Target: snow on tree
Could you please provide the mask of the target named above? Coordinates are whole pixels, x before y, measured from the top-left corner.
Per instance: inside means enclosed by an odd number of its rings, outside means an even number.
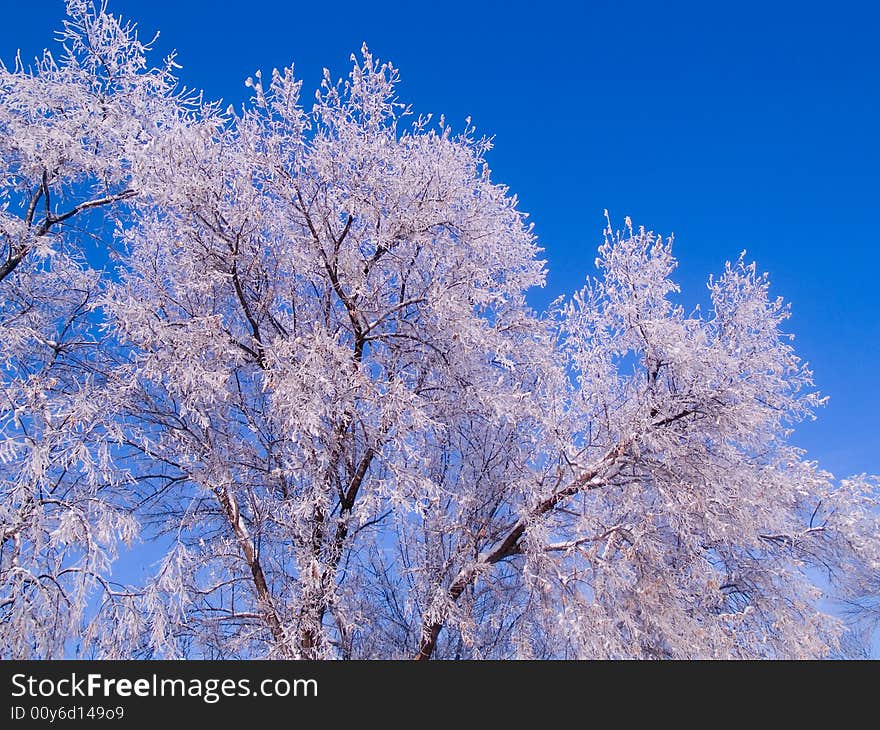
[[[103,275],[89,264],[87,252],[106,243],[105,229],[137,192],[133,184],[147,147],[185,119],[188,106],[175,90],[171,62],[160,68],[145,67],[146,45],[138,41],[133,28],[82,2],[70,2],[58,59],[48,51],[29,68],[17,58],[13,70],[0,64],[0,234],[4,249],[0,272],[0,350],[2,402],[0,409],[0,652],[3,656],[55,656],[63,653],[65,640],[78,635],[94,587],[113,593],[107,578],[119,541],[131,542],[138,524],[118,490],[124,474],[112,460],[119,418],[104,386],[115,356],[95,306],[104,287]]]
[[[254,96],[242,109],[223,111],[177,89],[172,60],[152,69],[132,26],[84,2],[70,2],[61,61],[47,53],[33,68],[2,69],[0,123],[3,181],[2,425],[0,429],[0,655],[211,658],[800,657],[843,653],[846,625],[828,610],[826,596],[870,610],[880,569],[875,479],[860,477],[839,482],[790,444],[791,427],[823,403],[784,330],[788,306],[770,294],[768,279],[742,257],[709,283],[712,309],[687,315],[677,303],[671,242],[630,224],[606,230],[595,279],[542,315],[528,307],[526,293],[546,277],[537,242],[509,189],[492,181],[485,157],[491,145],[469,125],[458,134],[442,119],[414,118],[396,96],[397,71],[362,48],[345,83],[326,75],[310,110],[291,68],[248,80]],[[159,559],[144,583],[122,586],[110,580],[119,545],[138,536]],[[104,271],[89,263],[92,238],[113,255]]]

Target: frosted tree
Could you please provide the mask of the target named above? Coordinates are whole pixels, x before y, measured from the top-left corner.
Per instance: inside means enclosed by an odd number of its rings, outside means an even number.
[[[688,314],[678,305],[671,242],[631,225],[606,229],[594,279],[541,315],[528,306],[525,293],[545,282],[540,250],[514,195],[492,180],[485,156],[491,145],[468,124],[457,134],[443,118],[416,117],[396,98],[397,70],[362,49],[344,83],[326,73],[313,105],[304,106],[292,68],[250,78],[251,101],[224,113],[178,91],[171,62],[151,69],[133,29],[101,9],[72,2],[63,63],[46,56],[34,70],[4,71],[1,128],[5,182],[4,356],[2,605],[0,653],[17,656],[60,655],[239,658],[782,657],[834,655],[849,652],[843,611],[828,611],[829,597],[866,615],[874,604],[880,560],[875,482],[865,476],[838,482],[789,443],[791,428],[823,403],[784,329],[788,308],[743,257],[710,282],[711,308]],[[132,540],[138,527],[154,563],[149,580],[123,587],[109,581],[118,540]],[[114,253],[108,272],[87,264],[87,234]],[[95,219],[98,212],[111,214],[112,229]]]
[[[396,72],[365,54],[341,88],[327,77],[312,115],[298,107],[299,86],[289,71],[274,74],[267,90],[257,76],[253,106],[198,148],[168,149],[181,163],[168,165],[167,194],[159,207],[149,203],[136,224],[123,232],[131,260],[106,305],[134,358],[119,381],[131,384],[128,442],[140,446],[143,461],[164,465],[144,501],[176,541],[147,599],[157,612],[175,595],[179,614],[155,649],[176,653],[185,639],[216,655],[324,656],[331,652],[358,654],[371,611],[359,602],[370,550],[384,551],[396,530],[409,534],[421,516],[437,521],[450,508],[446,470],[472,467],[489,482],[464,485],[457,510],[475,510],[478,497],[503,503],[528,463],[529,425],[538,415],[528,387],[549,364],[550,336],[524,305],[523,291],[544,278],[532,236],[505,189],[490,182],[482,156],[488,143],[421,120],[405,130],[397,125],[405,110],[392,98]],[[179,168],[199,171],[192,179],[179,181]]]
[[[117,406],[108,400],[104,383],[114,355],[95,308],[103,286],[100,272],[94,267],[107,260],[113,221],[125,219],[125,206],[137,192],[138,163],[151,143],[184,118],[185,106],[175,90],[170,61],[160,69],[145,67],[146,45],[139,42],[133,28],[82,2],[70,2],[58,57],[47,51],[29,67],[17,58],[13,68],[0,65],[0,349],[0,626],[0,654],[7,656],[55,656],[64,651],[64,641],[78,634],[92,589],[112,590],[106,579],[119,542],[132,540],[137,524],[117,489],[123,474],[113,462],[112,434],[118,429]]]
[[[811,374],[797,359],[780,328],[789,313],[781,300],[769,297],[767,280],[741,259],[710,284],[713,307],[710,317],[687,316],[669,300],[678,287],[669,279],[675,265],[670,244],[643,230],[614,234],[609,227],[597,263],[603,275],[557,309],[561,349],[574,375],[574,387],[566,406],[568,443],[551,487],[536,488],[517,522],[450,582],[446,602],[455,602],[476,579],[477,571],[506,560],[518,560],[530,582],[523,600],[546,607],[530,617],[542,655],[632,657],[780,657],[821,655],[835,644],[840,624],[815,610],[820,595],[810,568],[825,569],[830,582],[844,577],[846,564],[876,565],[876,512],[864,484],[837,485],[786,441],[791,423],[810,415],[821,400],[810,390]],[[424,622],[420,654],[431,655],[444,622],[443,613]],[[534,652],[535,636],[522,637],[529,656]]]

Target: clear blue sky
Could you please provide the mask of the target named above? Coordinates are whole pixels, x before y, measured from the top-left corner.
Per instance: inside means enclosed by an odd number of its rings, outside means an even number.
[[[814,366],[818,387],[832,398],[816,423],[799,428],[795,437],[819,462],[839,475],[880,471],[880,312],[876,220],[880,198],[880,49],[876,36],[880,13],[871,3],[735,2],[456,2],[199,2],[195,0],[111,0],[110,8],[140,22],[143,37],[161,29],[160,52],[177,48],[185,83],[237,104],[248,95],[242,81],[255,70],[295,63],[310,97],[325,65],[337,76],[348,72],[348,55],[366,41],[377,56],[392,61],[402,73],[401,96],[420,112],[442,113],[459,124],[470,114],[480,132],[496,135],[496,148],[488,157],[496,179],[509,185],[531,215],[550,266],[549,288],[533,297],[536,306],[577,287],[592,268],[606,206],[618,223],[628,214],[638,224],[675,236],[685,303],[705,298],[705,278],[745,248],[771,276],[775,291],[793,302],[797,350]],[[61,0],[1,1],[0,57],[9,62],[18,47],[28,59],[50,42],[64,12]]]

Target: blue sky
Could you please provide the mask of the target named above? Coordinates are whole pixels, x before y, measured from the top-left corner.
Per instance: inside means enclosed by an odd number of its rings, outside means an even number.
[[[549,287],[531,299],[539,308],[559,293],[575,289],[592,269],[606,207],[618,224],[629,214],[636,224],[675,235],[685,304],[706,300],[705,279],[744,249],[771,275],[775,292],[792,301],[797,350],[814,367],[818,387],[832,398],[817,422],[800,427],[794,436],[822,465],[840,475],[880,471],[880,309],[875,222],[880,194],[880,46],[872,35],[880,15],[869,3],[810,3],[484,2],[224,2],[111,0],[111,9],[138,21],[146,38],[161,29],[160,53],[176,48],[184,82],[236,104],[248,96],[243,80],[254,71],[294,63],[310,95],[327,65],[336,77],[348,73],[348,56],[366,41],[377,56],[392,61],[402,72],[401,96],[419,112],[443,113],[460,126],[469,114],[480,132],[496,136],[489,158],[496,180],[509,184],[533,219],[550,268]],[[0,57],[9,62],[18,47],[27,59],[49,44],[64,12],[61,0],[3,1],[0,28]]]

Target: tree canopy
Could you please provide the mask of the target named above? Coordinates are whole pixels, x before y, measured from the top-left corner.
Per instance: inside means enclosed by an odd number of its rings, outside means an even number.
[[[397,97],[398,70],[362,49],[344,82],[326,74],[313,104],[305,104],[292,67],[247,80],[253,97],[242,109],[223,108],[179,87],[173,57],[156,66],[133,25],[83,0],[70,0],[59,53],[0,69],[0,364],[0,657],[398,658],[735,658],[840,656],[856,652],[880,592],[880,547],[876,477],[835,478],[790,443],[791,429],[823,403],[784,326],[790,312],[755,265],[741,256],[708,282],[712,306],[687,313],[678,302],[672,241],[625,221],[618,231],[610,221],[584,288],[537,313],[525,296],[546,279],[539,245],[512,192],[492,179],[485,157],[492,144],[469,124],[457,132],[443,118],[415,117]],[[119,554],[137,543],[152,557],[148,579],[135,583],[112,573]]]

